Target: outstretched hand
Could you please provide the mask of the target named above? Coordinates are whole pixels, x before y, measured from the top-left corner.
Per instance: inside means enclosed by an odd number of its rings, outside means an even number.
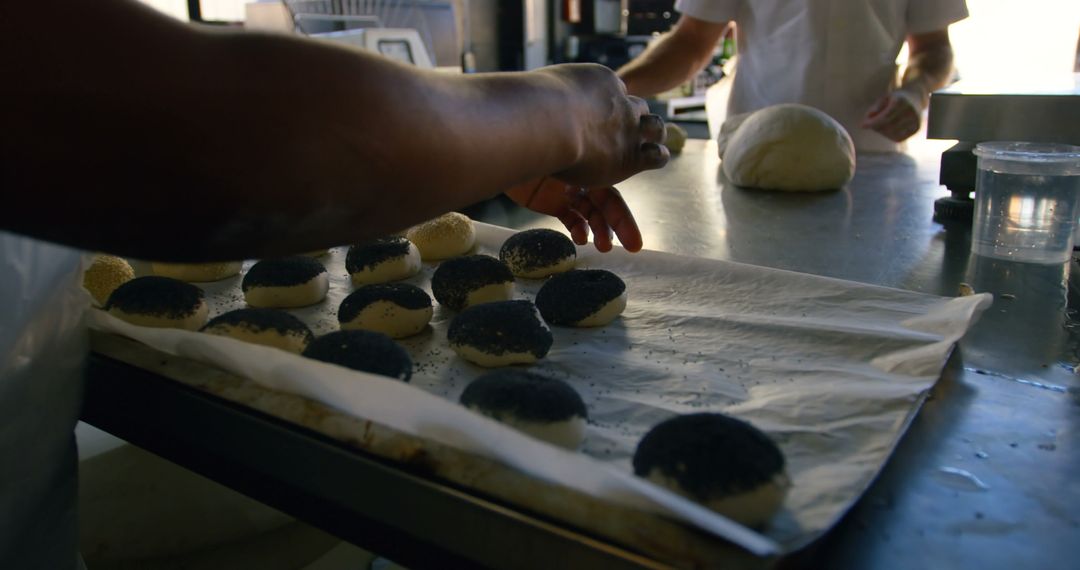
[[[631,212],[618,190],[612,187],[603,187],[590,190],[548,177],[519,184],[505,193],[518,204],[537,212],[557,217],[570,232],[574,243],[585,245],[591,228],[594,238],[594,245],[601,253],[612,250],[612,235],[616,235],[626,250],[636,252],[642,248],[642,236]]]

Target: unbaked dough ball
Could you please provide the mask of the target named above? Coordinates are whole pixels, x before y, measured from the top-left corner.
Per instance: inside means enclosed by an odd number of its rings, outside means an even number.
[[[532,302],[525,300],[515,300],[486,303],[470,307],[453,319],[448,330],[448,340],[451,348],[466,360],[485,367],[496,367],[514,364],[527,364],[535,362],[546,355],[553,343],[553,336]]]
[[[95,257],[92,263],[84,273],[83,286],[92,296],[97,306],[104,305],[113,291],[119,286],[135,277],[134,270],[126,260],[115,256],[102,254]]]
[[[505,263],[491,256],[478,254],[451,259],[441,263],[432,276],[431,286],[433,295],[440,304],[455,310],[460,310],[477,304],[512,299],[514,292],[514,276]]]
[[[246,342],[276,348],[297,354],[302,353],[315,336],[303,321],[291,314],[280,309],[266,308],[242,308],[227,312],[210,320],[201,330],[206,333],[233,338]]]
[[[533,229],[516,233],[505,241],[499,250],[499,257],[510,269],[515,276],[524,278],[537,279],[547,277],[553,274],[568,271],[573,268],[576,261],[576,248],[570,238],[560,232],[548,229]]]
[[[321,302],[325,297],[329,287],[328,275],[324,266],[312,257],[300,255],[287,257],[261,260],[252,266],[242,280],[242,289],[246,302],[252,307],[267,307],[288,308],[308,306]]]
[[[151,262],[151,271],[156,275],[177,279],[189,282],[212,282],[238,275],[241,269],[242,262],[238,261],[228,262],[190,263],[175,263]]]
[[[464,254],[472,248],[475,242],[475,230],[471,219],[461,213],[451,212],[408,229],[405,236],[417,246],[424,261],[440,260]]]
[[[587,414],[586,405],[576,390],[564,381],[517,369],[503,369],[485,374],[468,385],[460,397],[460,402],[467,407],[536,438],[564,448],[577,449],[584,439]]]
[[[203,290],[196,286],[186,282],[166,277],[156,276],[145,276],[130,280],[116,288],[110,296],[104,308],[109,314],[134,325],[159,328],[175,328],[196,331],[207,322],[208,308]]]
[[[844,127],[826,113],[811,107],[795,104],[783,104],[764,108],[748,115],[727,140],[721,153],[723,171],[729,180],[738,186],[789,191],[821,191],[841,188],[853,178],[856,161],[855,150],[851,139]]]
[[[358,286],[363,285],[396,281],[416,275],[421,270],[421,259],[420,252],[412,242],[402,236],[393,236],[351,246],[346,257],[346,268],[354,285]]]
[[[700,413],[670,418],[651,429],[639,443],[633,458],[634,473],[699,503],[746,526],[758,528],[764,526],[781,507],[790,484],[785,469],[785,459],[780,449],[768,436],[747,422],[718,413]]]
[[[688,135],[687,131],[677,124],[669,122],[665,124],[666,132],[665,144],[671,153],[680,153],[684,148]]]
[[[392,338],[403,338],[417,334],[426,328],[433,315],[432,300],[425,291],[411,284],[397,283],[395,284],[374,284],[361,287],[346,297],[339,306],[338,317],[342,330],[359,329],[369,330],[385,334]]]
[[[609,271],[597,269],[590,270],[576,270],[554,276],[542,286],[536,297],[536,303],[545,321],[551,324],[580,327],[593,327],[606,325],[622,313],[626,306],[627,298],[625,283],[617,276]]]
[[[412,376],[412,360],[408,353],[399,345],[387,336],[381,333],[363,330],[344,330],[329,333],[314,340],[303,353],[305,357],[346,367],[351,369],[394,378],[407,382]]]

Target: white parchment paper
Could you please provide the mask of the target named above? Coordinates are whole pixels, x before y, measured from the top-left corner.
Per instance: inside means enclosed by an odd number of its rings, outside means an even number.
[[[261,347],[199,333],[133,327],[96,310],[92,321],[97,328],[135,338],[162,351],[210,363],[274,389],[299,394],[359,417],[495,459],[540,478],[562,484],[617,503],[678,518],[764,555],[798,548],[822,534],[852,505],[887,459],[930,386],[936,381],[951,348],[992,300],[987,294],[952,299],[747,265],[647,251],[631,254],[619,249],[602,255],[590,247],[579,249],[579,268],[607,268],[624,278],[630,299],[625,313],[611,325],[597,329],[553,328],[555,343],[549,355],[532,369],[569,381],[581,393],[589,408],[590,424],[582,453],[568,453],[529,438],[461,408],[455,401],[468,382],[487,371],[458,358],[446,345],[446,330],[455,313],[437,306],[431,328],[423,334],[401,341],[414,358],[415,370],[411,385],[383,379]],[[793,484],[782,513],[762,535],[632,476],[630,461],[639,438],[651,427],[674,414],[717,410],[744,418],[770,434],[782,447]],[[293,311],[319,334],[337,329],[336,307],[353,290],[344,267],[344,246],[321,258],[331,274],[331,290],[325,303]],[[205,286],[213,315],[244,306],[238,277]],[[478,223],[478,252],[493,255],[513,230]],[[534,299],[542,280],[517,280],[518,297]],[[435,264],[426,263],[422,273],[409,281],[429,291]]]

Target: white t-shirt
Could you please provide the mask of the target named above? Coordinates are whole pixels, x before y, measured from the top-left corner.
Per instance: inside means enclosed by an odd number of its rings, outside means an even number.
[[[88,348],[84,315],[91,299],[81,286],[82,253],[73,250],[0,231],[0,568],[60,570],[79,567],[76,504],[77,489],[76,476],[77,461],[74,428],[80,412],[82,385],[81,373]]]
[[[734,115],[781,103],[801,103],[821,109],[832,116],[847,128],[859,151],[896,151],[897,144],[876,132],[859,127],[871,105],[898,85],[896,58],[907,35],[937,31],[968,16],[966,0],[677,0],[675,10],[698,19],[716,23],[735,20],[738,31],[738,55],[734,80],[728,105],[728,115]]]

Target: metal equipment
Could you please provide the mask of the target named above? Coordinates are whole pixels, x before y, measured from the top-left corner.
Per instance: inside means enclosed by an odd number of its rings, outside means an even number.
[[[275,1],[249,3],[245,8],[248,28],[290,32],[327,40],[346,43],[422,67],[460,70],[463,61],[468,61],[469,46],[462,46],[460,37],[468,37],[468,15],[457,15],[454,2],[446,0],[289,0]]]
[[[977,143],[991,140],[1058,143],[1080,145],[1080,73],[1054,80],[1024,81],[1013,78],[1007,83],[985,84],[962,82],[931,94],[926,137],[933,139],[956,139],[958,143],[942,153],[939,181],[953,194],[935,201],[935,220],[972,220],[973,201],[970,195],[975,191],[977,161],[971,151]]]

